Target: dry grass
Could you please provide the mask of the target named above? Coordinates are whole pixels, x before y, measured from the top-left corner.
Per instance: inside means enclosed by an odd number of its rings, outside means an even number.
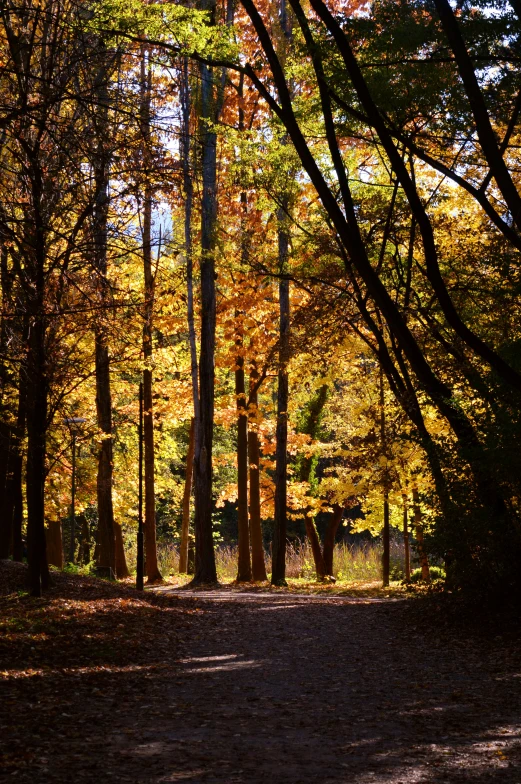
[[[378,585],[381,580],[381,545],[378,541],[359,545],[337,544],[334,551],[333,572],[337,582],[330,587],[321,585],[319,590],[328,592],[351,586],[367,586],[371,589],[373,585]],[[307,590],[312,586],[317,589],[316,577],[311,549],[308,541],[289,544],[287,548],[286,575],[292,587]],[[179,555],[177,547],[171,544],[158,544],[158,556],[161,571],[167,581],[177,585],[185,584],[187,578],[178,574]],[[219,581],[223,584],[229,584],[235,580],[237,571],[237,547],[221,545],[216,548],[216,562]],[[391,565],[392,577],[400,578],[399,572],[403,563],[403,546],[399,543],[391,543]],[[270,555],[266,552],[266,563],[269,570]]]

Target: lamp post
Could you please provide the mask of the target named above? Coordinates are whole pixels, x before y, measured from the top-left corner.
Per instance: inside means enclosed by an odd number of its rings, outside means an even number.
[[[76,439],[77,431],[74,426],[85,422],[86,418],[76,417],[64,418],[64,422],[70,427],[72,438],[72,468],[71,491],[71,527],[69,553],[69,562],[74,564],[75,558],[75,501],[76,479]]]

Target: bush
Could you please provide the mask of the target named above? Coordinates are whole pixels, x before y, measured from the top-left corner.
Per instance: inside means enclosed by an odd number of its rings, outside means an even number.
[[[445,580],[446,576],[444,569],[440,567],[436,566],[430,566],[429,569],[431,579],[431,583],[432,582],[440,580]],[[417,568],[412,571],[411,576],[410,583],[422,583],[422,572],[421,568]]]

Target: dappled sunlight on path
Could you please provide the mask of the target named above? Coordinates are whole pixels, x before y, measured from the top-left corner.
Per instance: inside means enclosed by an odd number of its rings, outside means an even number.
[[[521,783],[521,656],[518,645],[498,639],[488,642],[449,630],[439,635],[434,624],[422,622],[421,604],[396,597],[308,596],[282,592],[186,591],[164,586],[140,598],[127,590],[125,601],[109,595],[99,603],[95,619],[87,604],[76,599],[28,600],[28,622],[34,625],[44,609],[51,630],[21,652],[31,666],[1,661],[2,737],[13,739],[2,751],[8,780],[34,784],[87,784],[95,781],[204,784],[441,784]],[[58,665],[56,656],[66,646],[66,663]],[[96,621],[96,639],[89,625]],[[22,743],[23,731],[31,742]]]

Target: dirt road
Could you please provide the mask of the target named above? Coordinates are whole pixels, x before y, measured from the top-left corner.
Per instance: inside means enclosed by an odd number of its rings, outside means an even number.
[[[105,598],[86,603],[76,591],[71,598],[54,599],[39,615],[52,619],[54,631],[9,665],[0,646],[3,675],[0,729],[4,764],[2,781],[39,782],[164,782],[242,784],[280,783],[291,784],[382,784],[452,782],[521,784],[521,656],[518,646],[499,638],[488,642],[477,636],[459,639],[454,630],[436,635],[407,601],[313,598],[284,594],[198,594],[136,603],[132,598],[117,599],[109,586]],[[65,600],[69,607],[61,621],[53,615]],[[64,667],[57,663],[64,646],[69,654]]]

